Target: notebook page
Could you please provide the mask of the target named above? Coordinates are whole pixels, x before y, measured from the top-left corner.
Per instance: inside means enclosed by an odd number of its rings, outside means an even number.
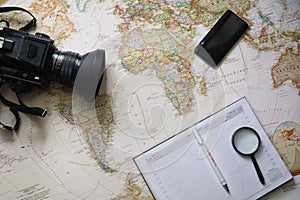
[[[156,199],[187,199],[191,200],[208,199],[255,199],[272,190],[288,180],[292,177],[267,136],[250,107],[246,99],[242,99],[206,119],[185,130],[134,159],[148,185]],[[252,162],[250,158],[242,156],[235,151],[232,145],[231,140],[233,133],[239,128],[246,125],[252,127],[259,133],[262,142],[258,151],[255,156],[266,182],[264,185],[260,183]],[[192,129],[196,129],[201,135],[224,177],[229,187],[230,193],[226,192],[220,183],[209,163],[206,156],[202,151],[193,134]]]

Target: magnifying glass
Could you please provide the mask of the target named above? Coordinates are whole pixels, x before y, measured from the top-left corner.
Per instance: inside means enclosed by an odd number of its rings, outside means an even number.
[[[264,178],[256,160],[254,154],[258,151],[261,141],[259,136],[257,132],[253,129],[249,127],[242,127],[235,131],[235,132],[232,137],[232,144],[235,150],[240,154],[246,156],[250,156],[253,163],[258,176],[261,183],[264,184],[265,182]]]

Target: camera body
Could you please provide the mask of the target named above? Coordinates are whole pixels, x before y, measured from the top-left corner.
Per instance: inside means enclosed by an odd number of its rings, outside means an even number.
[[[0,77],[6,79],[15,79],[16,81],[20,80],[29,83],[40,85],[46,85],[49,81],[53,79],[51,71],[53,71],[52,63],[52,56],[56,49],[54,45],[54,41],[50,39],[50,37],[44,34],[38,33],[31,35],[25,32],[11,29],[5,27],[0,33]]]

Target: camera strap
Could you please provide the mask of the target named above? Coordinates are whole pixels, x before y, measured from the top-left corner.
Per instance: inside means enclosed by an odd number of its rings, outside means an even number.
[[[37,107],[29,107],[24,104],[21,100],[18,94],[19,93],[16,93],[17,99],[18,97],[19,104],[14,103],[8,100],[1,94],[0,95],[0,99],[3,104],[10,108],[10,111],[14,116],[16,120],[15,124],[13,127],[6,125],[1,122],[0,121],[0,125],[2,125],[2,127],[10,131],[13,131],[18,130],[20,123],[20,119],[19,112],[20,112],[32,115],[44,117],[47,113],[47,110]]]
[[[0,7],[0,13],[15,11],[19,11],[24,12],[28,14],[32,17],[32,20],[31,20],[24,26],[19,29],[21,31],[26,31],[30,28],[36,26],[36,21],[37,21],[33,14],[26,10],[26,9],[20,7],[16,7],[12,6],[14,7]],[[10,23],[5,20],[0,20],[3,21],[7,24],[8,28]]]

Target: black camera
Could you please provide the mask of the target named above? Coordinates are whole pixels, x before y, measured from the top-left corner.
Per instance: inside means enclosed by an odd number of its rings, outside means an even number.
[[[77,53],[68,51],[61,51],[56,48],[53,40],[47,35],[42,33],[30,34],[25,31],[36,26],[36,18],[30,12],[23,8],[14,6],[10,7],[0,7],[0,13],[7,12],[20,11],[28,14],[33,18],[18,30],[9,29],[9,22],[3,19],[0,20],[0,27],[5,27],[0,30],[0,89],[3,84],[8,84],[11,89],[15,92],[19,102],[19,104],[13,102],[7,99],[0,93],[0,101],[5,105],[9,107],[11,112],[15,117],[16,121],[14,126],[10,126],[0,122],[0,126],[8,130],[13,131],[18,130],[20,122],[20,117],[19,112],[44,117],[48,111],[38,107],[29,107],[24,104],[20,98],[19,93],[29,92],[35,86],[46,87],[52,81],[58,82],[62,84],[73,88],[73,93],[77,93],[90,103],[93,103],[98,93],[100,88],[105,67],[105,51],[100,49],[81,55]]]
[[[41,33],[37,33],[34,35],[21,31],[8,28],[4,28],[0,32],[0,80],[9,83],[11,88],[17,92],[26,92],[30,90],[32,85],[47,86],[51,81],[55,81],[67,86],[73,87],[77,77],[80,82],[75,89],[89,99],[94,98],[98,93],[102,78],[105,65],[105,50],[97,50],[86,54],[82,56],[78,53],[67,51],[61,51],[56,48],[53,41],[48,35]]]

